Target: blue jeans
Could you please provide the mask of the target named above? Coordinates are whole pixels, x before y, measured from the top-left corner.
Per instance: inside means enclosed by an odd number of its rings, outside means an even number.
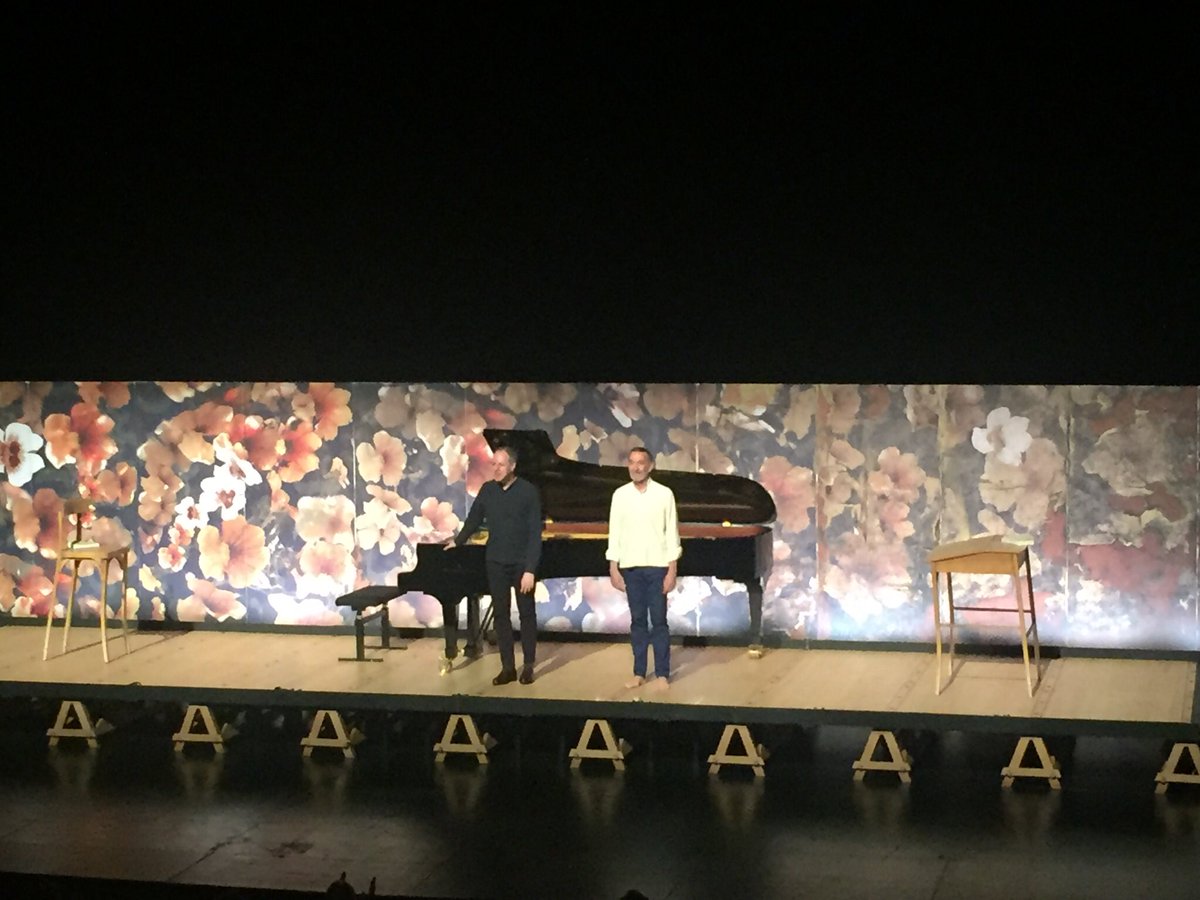
[[[645,678],[647,674],[647,648],[653,647],[655,676],[667,678],[670,672],[670,641],[667,618],[667,600],[662,588],[667,571],[667,567],[633,567],[620,569],[626,588],[626,594],[631,614],[631,641],[633,657],[633,671],[636,676]]]

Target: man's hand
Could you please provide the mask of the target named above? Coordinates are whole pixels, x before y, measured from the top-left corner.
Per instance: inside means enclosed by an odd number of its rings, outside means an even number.
[[[615,589],[623,593],[627,590],[624,579],[619,570],[617,562],[610,562],[610,581]]]
[[[520,582],[520,592],[526,594],[530,594],[534,592],[536,578],[533,572],[524,572]]]
[[[456,548],[457,545],[453,538],[443,545],[443,550],[446,551]]]
[[[677,584],[677,564],[673,561],[668,567],[667,571],[664,577],[662,591],[664,595],[671,593],[675,588]]]

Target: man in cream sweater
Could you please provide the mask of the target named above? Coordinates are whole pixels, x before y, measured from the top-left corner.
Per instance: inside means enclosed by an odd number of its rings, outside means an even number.
[[[667,618],[667,595],[675,588],[677,563],[682,551],[679,536],[675,498],[672,490],[650,478],[654,465],[652,454],[642,446],[629,451],[627,462],[631,481],[614,491],[610,508],[608,545],[606,554],[612,585],[626,594],[631,614],[631,641],[633,657],[633,677],[625,686],[631,690],[646,683],[648,647],[653,647],[654,669],[653,689],[662,690],[668,686],[670,674],[670,639]]]

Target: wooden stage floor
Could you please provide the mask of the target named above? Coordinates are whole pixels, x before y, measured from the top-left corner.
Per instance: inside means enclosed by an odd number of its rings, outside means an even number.
[[[491,685],[499,663],[493,649],[478,660],[459,659],[453,672],[439,676],[440,637],[396,641],[404,650],[372,651],[382,662],[342,662],[338,658],[353,654],[353,636],[209,631],[131,633],[126,656],[119,633],[110,637],[111,663],[103,664],[96,628],[74,628],[69,652],[41,660],[43,629],[26,626],[0,627],[0,696],[51,699],[150,701],[375,710],[815,725],[820,724],[1008,733],[1147,736],[1195,741],[1198,733],[1197,664],[1192,660],[1076,657],[1043,659],[1042,682],[1030,699],[1020,659],[959,656],[953,680],[935,696],[933,653],[915,651],[776,648],[755,659],[743,647],[672,647],[674,679],[666,693],[622,688],[631,671],[627,644],[541,640],[534,685]],[[61,631],[55,629],[51,648],[61,647]]]

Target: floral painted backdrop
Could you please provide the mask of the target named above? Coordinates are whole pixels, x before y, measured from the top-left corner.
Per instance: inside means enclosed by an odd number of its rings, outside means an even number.
[[[0,448],[3,452],[0,517],[0,616],[41,617],[69,596],[70,570],[52,583],[62,498],[80,495],[96,500],[95,538],[131,541],[135,556],[125,602],[127,615],[148,619],[289,625],[344,625],[349,619],[333,600],[358,586],[388,582],[414,565],[416,543],[447,540],[459,527],[488,472],[484,427],[543,429],[565,458],[618,466],[631,446],[648,446],[660,468],[740,475],[761,482],[776,500],[773,569],[765,590],[764,628],[787,636],[850,640],[927,641],[933,636],[927,552],[939,543],[992,532],[1032,540],[1033,579],[1043,642],[1075,646],[1197,649],[1198,416],[1196,387],[928,385],[373,383],[0,382]],[[629,626],[624,599],[602,579],[560,579],[538,584],[539,615],[544,629],[621,633]],[[708,578],[684,578],[670,605],[673,630],[684,634],[736,634],[747,628],[745,586]],[[408,626],[441,626],[441,608],[432,598],[410,594],[392,603],[393,621]],[[978,577],[955,582],[960,596],[993,604],[1011,592],[1007,579]],[[79,611],[94,617],[100,610],[98,572],[80,569]],[[117,615],[118,590],[110,590],[107,615]]]

